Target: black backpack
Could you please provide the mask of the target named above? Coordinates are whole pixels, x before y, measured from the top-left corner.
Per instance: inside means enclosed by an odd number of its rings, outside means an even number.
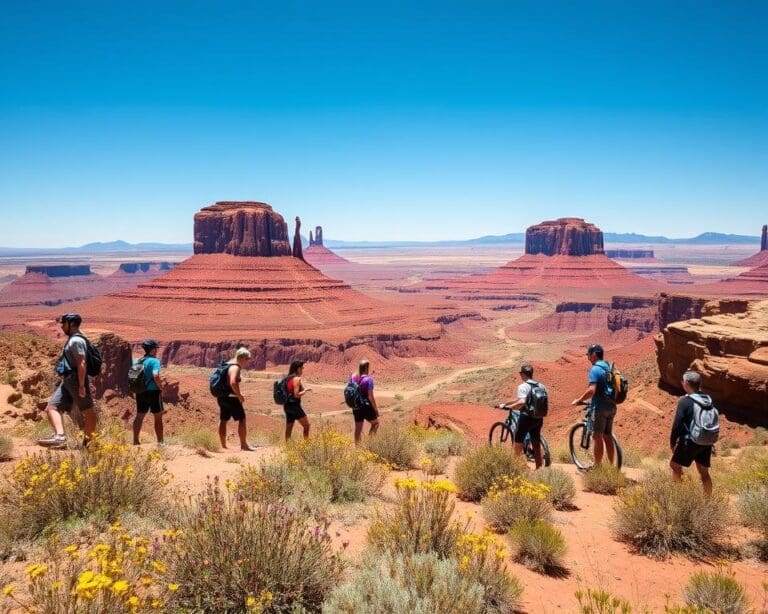
[[[228,372],[231,365],[224,362],[222,362],[213,373],[210,378],[210,392],[214,397],[221,398],[229,396],[232,392],[229,382]]]
[[[137,394],[147,391],[147,386],[145,374],[144,363],[146,357],[143,357],[132,365],[128,372],[128,385],[129,389],[132,393]]]
[[[273,385],[273,399],[276,405],[285,406],[291,398],[291,395],[288,390],[287,385],[288,380],[294,376],[286,376],[280,380],[276,380]]]
[[[548,393],[546,387],[532,379],[527,381],[530,387],[526,400],[525,410],[527,414],[534,418],[543,418],[547,416],[548,410]]]
[[[83,335],[80,332],[72,336],[78,336],[85,340],[86,344],[86,371],[87,375],[93,377],[98,376],[101,372],[103,360],[99,350]]]
[[[362,402],[360,391],[359,383],[356,382],[350,379],[343,391],[345,404],[352,409],[360,409]]]

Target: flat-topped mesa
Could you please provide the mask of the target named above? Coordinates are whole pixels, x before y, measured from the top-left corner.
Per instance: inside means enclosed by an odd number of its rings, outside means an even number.
[[[129,263],[120,263],[118,270],[121,273],[131,274],[146,273],[154,271],[161,272],[170,270],[174,267],[176,263],[166,262],[129,262]]]
[[[610,249],[605,251],[606,256],[612,259],[654,259],[654,250],[636,249]]]
[[[83,276],[93,275],[89,265],[34,265],[26,267],[26,274],[31,275],[38,274],[53,278]]]
[[[526,231],[526,238],[525,253],[529,255],[542,254],[548,256],[562,255],[579,256],[600,255],[604,254],[604,243],[602,231],[596,226],[580,218],[561,218],[553,221],[546,221],[529,227]]]
[[[248,201],[222,201],[201,209],[194,217],[194,254],[228,254],[236,256],[265,257],[292,256],[292,251],[289,240],[287,224],[282,216],[265,203]]]

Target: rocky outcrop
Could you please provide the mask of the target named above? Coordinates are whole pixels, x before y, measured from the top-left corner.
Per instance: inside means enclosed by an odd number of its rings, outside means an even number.
[[[606,256],[613,259],[655,259],[654,250],[643,250],[615,249],[605,250]]]
[[[301,236],[300,231],[301,225],[301,221],[298,215],[295,219],[295,230],[294,234],[292,252],[292,256],[299,259],[304,260],[303,252],[303,248]]]
[[[608,329],[615,332],[626,329],[635,329],[644,333],[648,333],[658,330],[658,299],[654,297],[646,298],[622,296],[613,296],[608,316]]]
[[[218,202],[201,210],[194,216],[194,254],[228,254],[238,256],[265,257],[290,256],[292,252],[286,224],[284,218],[265,203],[245,201],[247,202]]]
[[[603,255],[604,251],[603,233],[598,227],[579,218],[561,218],[554,221],[546,221],[530,227],[526,231],[526,238],[525,253],[531,255],[542,254],[548,256],[561,255],[574,256]]]
[[[761,233],[761,244],[760,251],[747,258],[733,263],[734,266],[752,267],[750,268],[759,267],[764,265],[768,265],[768,225],[763,225]]]
[[[106,391],[110,390],[120,395],[125,395],[129,393],[127,375],[132,363],[132,356],[131,345],[119,336],[111,333],[104,333],[92,341],[102,354],[103,364],[102,373],[94,379],[94,386],[97,399],[102,398]]]
[[[711,298],[661,293],[659,298],[658,307],[658,324],[661,331],[670,324],[681,321],[700,317],[704,306]]]
[[[35,265],[26,267],[26,274],[38,274],[52,278],[86,276],[93,274],[89,265]]]
[[[109,290],[105,278],[92,272],[89,265],[37,265],[28,267],[25,274],[0,289],[0,307],[54,306],[96,296]]]
[[[718,405],[732,419],[755,425],[768,426],[768,391],[765,386],[768,381],[768,300],[749,303],[735,301],[713,301],[704,305],[701,318],[677,322],[669,325],[656,338],[658,368],[662,383],[680,391],[682,374],[690,368],[702,374],[704,391],[712,395]],[[734,313],[740,307],[746,311]]]
[[[315,231],[314,238],[311,230],[310,232],[309,237],[309,247],[318,246],[323,247],[323,230],[321,226],[316,226]]]
[[[768,250],[768,225],[763,225],[762,229],[761,240],[761,251],[765,251]]]
[[[158,274],[172,269],[177,263],[165,262],[129,262],[129,263],[120,263],[118,270],[119,273],[131,274],[148,273],[156,271]]]

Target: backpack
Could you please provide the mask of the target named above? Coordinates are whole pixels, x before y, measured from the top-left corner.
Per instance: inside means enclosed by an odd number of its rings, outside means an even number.
[[[86,344],[86,355],[85,359],[86,365],[86,371],[87,375],[93,377],[98,376],[101,372],[103,360],[99,350],[81,333],[77,333],[72,336],[77,336],[85,340]]]
[[[137,394],[147,391],[147,386],[145,374],[144,363],[146,357],[143,357],[131,366],[128,372],[128,385],[129,389],[132,393]]]
[[[603,392],[606,397],[612,400],[617,404],[621,404],[626,400],[629,386],[629,382],[616,366],[615,363],[604,363],[609,365],[607,370],[603,365],[599,365],[605,372],[605,386]]]
[[[344,389],[344,398],[346,405],[352,409],[361,409],[367,401],[362,395],[360,388],[360,384],[364,378],[360,378],[359,383],[350,378]]]
[[[689,394],[688,396],[693,402],[693,414],[688,427],[688,437],[693,443],[704,446],[709,446],[713,445],[718,441],[720,428],[719,421],[719,412],[714,406],[710,397],[706,395],[695,395]]]
[[[280,380],[276,380],[273,385],[273,397],[275,404],[283,406],[289,402],[291,395],[288,390],[287,383],[292,376],[287,376]]]
[[[231,365],[224,362],[222,362],[211,375],[209,384],[210,392],[214,397],[221,398],[229,396],[232,391],[229,383],[228,372]]]
[[[527,396],[526,401],[525,410],[527,414],[534,418],[543,418],[547,416],[548,410],[548,393],[546,387],[538,382],[531,380],[527,381],[530,386],[530,390]]]

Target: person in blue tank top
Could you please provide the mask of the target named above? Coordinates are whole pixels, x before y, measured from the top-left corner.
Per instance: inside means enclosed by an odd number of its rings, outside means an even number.
[[[133,423],[133,445],[140,445],[140,435],[143,421],[147,413],[151,412],[154,417],[154,428],[158,444],[164,444],[164,429],[162,417],[164,413],[162,394],[163,383],[160,377],[161,364],[157,356],[159,345],[155,340],[147,339],[142,344],[145,355],[140,359],[144,369],[145,390],[136,394],[137,413]]]

